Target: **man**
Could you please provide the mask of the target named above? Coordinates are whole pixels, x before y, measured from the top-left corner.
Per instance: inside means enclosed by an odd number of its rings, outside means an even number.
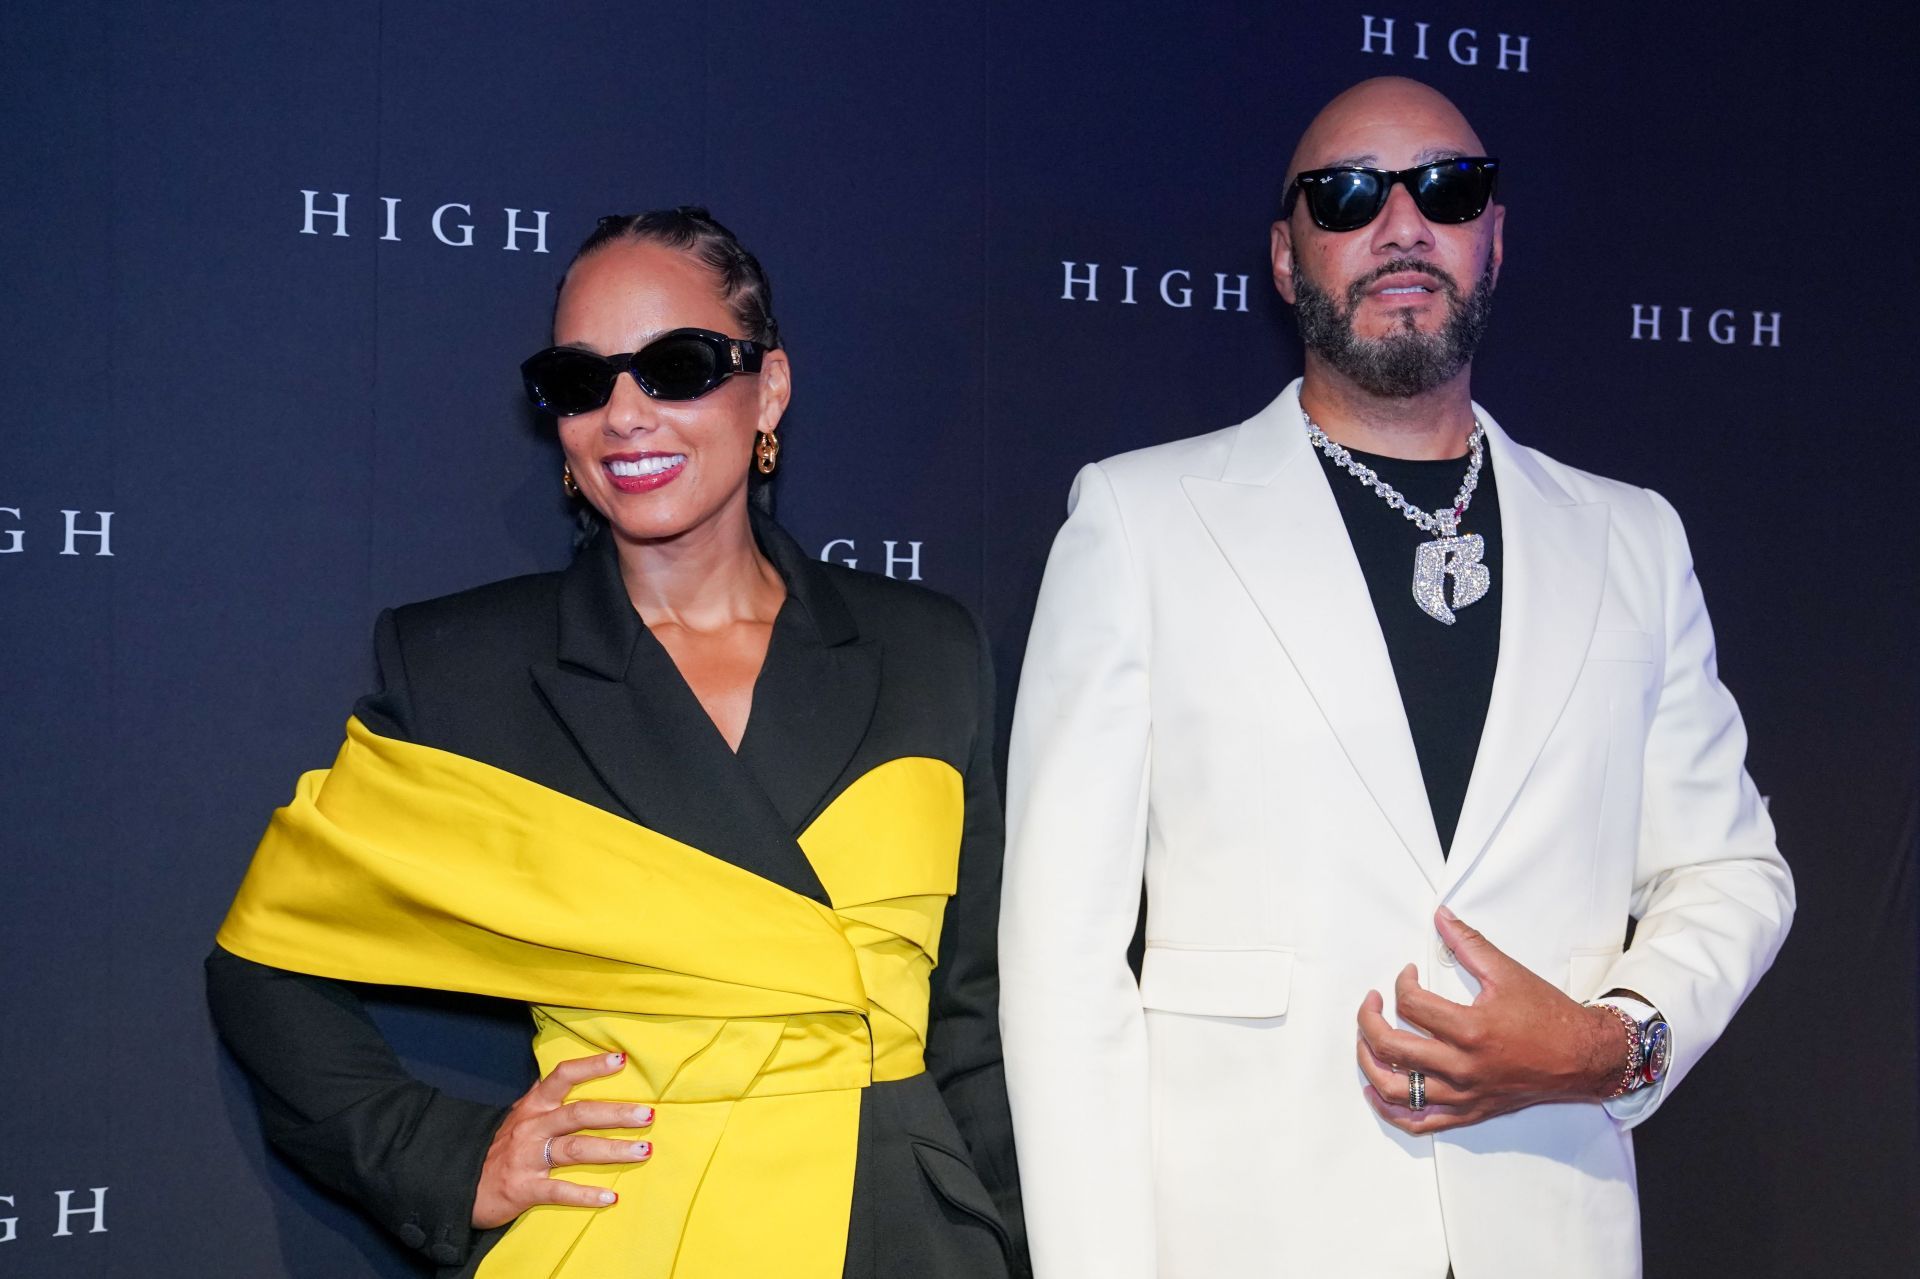
[[[1713,639],[1678,518],[1657,494],[1570,469],[1512,440],[1469,397],[1470,363],[1501,268],[1504,209],[1491,200],[1498,166],[1452,103],[1417,82],[1382,78],[1352,88],[1323,109],[1297,147],[1271,252],[1276,288],[1295,309],[1306,348],[1304,377],[1248,422],[1084,468],[1039,596],[1014,724],[1002,936],[1004,1042],[1036,1279],[1234,1279],[1238,1276],[1615,1279],[1641,1269],[1630,1128],[1653,1112],[1715,1040],[1778,950],[1793,911],[1793,885],[1744,762],[1743,722],[1716,673]],[[1145,877],[1145,958],[1137,983],[1126,961]]]

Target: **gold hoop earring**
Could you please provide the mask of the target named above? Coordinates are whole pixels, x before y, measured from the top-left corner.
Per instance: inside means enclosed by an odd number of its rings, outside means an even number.
[[[571,469],[570,464],[563,464],[562,482],[563,490],[569,499],[578,500],[583,496]]]
[[[756,457],[756,468],[763,475],[772,475],[777,468],[780,449],[780,444],[776,432],[764,431],[759,433],[755,451]]]

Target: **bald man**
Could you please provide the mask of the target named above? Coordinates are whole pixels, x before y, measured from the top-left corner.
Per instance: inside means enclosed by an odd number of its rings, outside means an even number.
[[[1036,1279],[1236,1279],[1241,1276],[1618,1279],[1641,1271],[1631,1131],[1667,1100],[1772,962],[1793,914],[1793,885],[1745,763],[1743,721],[1716,673],[1714,641],[1679,519],[1656,493],[1568,468],[1511,437],[1470,396],[1471,364],[1504,263],[1498,163],[1451,102],[1411,80],[1356,85],[1322,110],[1298,145],[1271,245],[1274,283],[1299,320],[1305,374],[1247,422],[1084,467],[1043,580],[1014,722],[1002,928],[1003,1039]],[[1145,953],[1137,980],[1127,960],[1145,882]]]

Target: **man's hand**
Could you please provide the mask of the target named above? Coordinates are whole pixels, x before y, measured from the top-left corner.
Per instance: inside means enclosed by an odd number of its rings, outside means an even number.
[[[1616,1090],[1627,1063],[1627,1038],[1619,1020],[1605,1009],[1584,1007],[1498,949],[1442,906],[1435,923],[1446,945],[1483,987],[1471,1005],[1460,1005],[1420,987],[1413,964],[1401,971],[1394,988],[1400,1017],[1428,1034],[1393,1028],[1384,1018],[1382,995],[1370,990],[1359,1009],[1358,1063],[1369,1081],[1366,1098],[1383,1120],[1410,1134],[1428,1134],[1468,1125],[1539,1103],[1604,1100]],[[1409,1107],[1407,1070],[1424,1072],[1427,1106],[1417,1111]]]

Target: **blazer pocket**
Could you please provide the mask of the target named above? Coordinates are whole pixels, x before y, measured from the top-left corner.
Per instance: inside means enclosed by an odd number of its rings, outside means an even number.
[[[1591,1000],[1604,993],[1608,987],[1607,974],[1624,953],[1624,948],[1620,946],[1574,949],[1570,954],[1566,992],[1571,998],[1582,1001]]]
[[[915,1140],[912,1144],[913,1152],[924,1176],[941,1200],[953,1208],[975,1219],[991,1230],[1005,1259],[1011,1266],[1013,1251],[1009,1233],[984,1185],[970,1163],[949,1151],[925,1141]]]
[[[1190,948],[1149,942],[1146,947],[1140,986],[1142,1005],[1148,1009],[1205,1016],[1260,1019],[1284,1017],[1288,1009],[1295,951],[1287,948],[1234,949]]]
[[[1623,661],[1656,664],[1660,655],[1659,644],[1655,636],[1641,631],[1623,630],[1598,630],[1593,633],[1587,655],[1587,661]]]

